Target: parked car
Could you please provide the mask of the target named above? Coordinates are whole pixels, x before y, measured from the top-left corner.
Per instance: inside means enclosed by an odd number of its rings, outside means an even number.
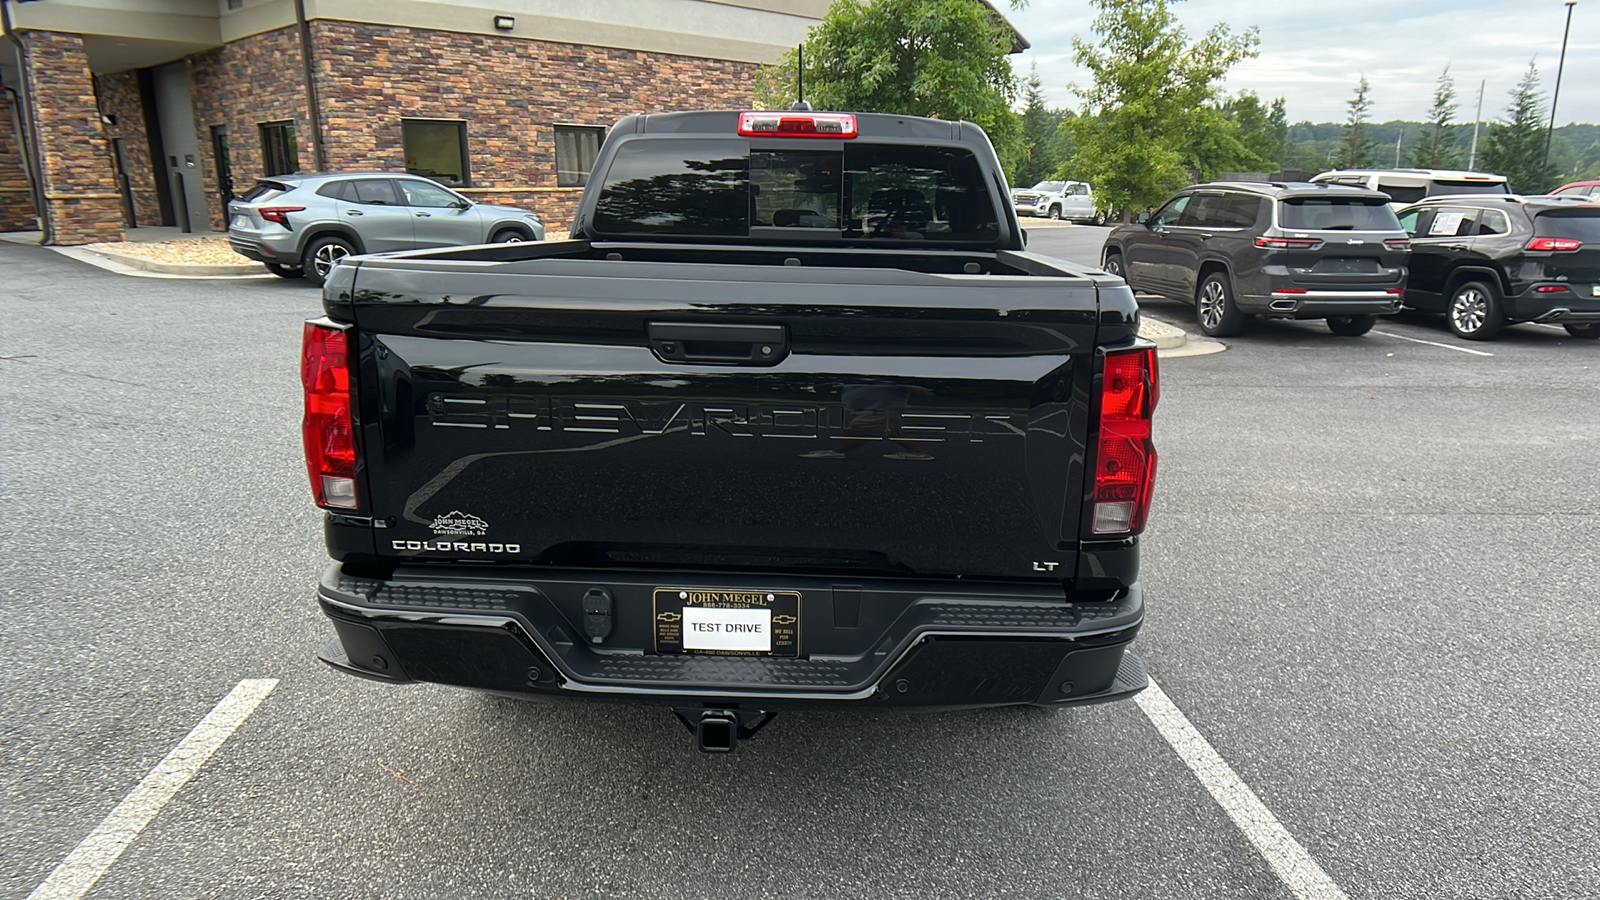
[[[1012,201],[1015,212],[1020,216],[1035,216],[1091,223],[1104,226],[1108,212],[1096,207],[1092,189],[1088,183],[1075,181],[1041,181],[1028,190],[1012,189]]]
[[[1312,182],[1357,186],[1379,191],[1389,195],[1392,207],[1396,210],[1429,197],[1460,194],[1511,193],[1506,176],[1472,171],[1396,168],[1389,169],[1336,170],[1313,176]]]
[[[1136,223],[1114,228],[1103,246],[1103,268],[1126,279],[1134,289],[1195,302],[1200,330],[1211,336],[1237,335],[1251,316],[1303,319],[1324,318],[1335,335],[1358,336],[1372,329],[1378,316],[1399,312],[1410,242],[1382,193],[1368,189],[1327,184],[1231,182],[1198,185],[1178,192],[1153,214],[1139,213]]]
[[[1600,204],[1570,197],[1485,195],[1435,198],[1402,210],[1398,219],[1412,238],[1411,276],[1405,291],[1405,305],[1421,310],[1444,313],[1450,329],[1460,337],[1475,340],[1491,338],[1510,322],[1546,322],[1560,324],[1574,337],[1600,339]]]
[[[1550,192],[1549,196],[1589,198],[1600,200],[1600,181],[1579,181],[1564,185]]]
[[[429,179],[407,174],[372,172],[276,176],[259,181],[229,205],[229,242],[237,253],[265,264],[269,271],[283,277],[304,277],[321,286],[330,268],[344,257],[355,254],[494,243],[543,240],[546,229],[535,212],[515,208],[476,203]]]
[[[576,240],[356,258],[333,269],[323,293],[324,313],[303,330],[304,447],[331,557],[316,593],[334,633],[320,657],[340,671],[393,684],[424,681],[530,697],[631,701],[671,707],[705,751],[726,752],[788,707],[876,710],[1075,705],[1130,698],[1149,683],[1132,643],[1144,620],[1138,556],[1157,468],[1150,421],[1161,391],[1155,345],[1139,338],[1136,299],[1122,282],[1090,268],[1028,252],[1002,190],[1000,163],[983,131],[900,115],[798,111],[710,111],[626,116],[608,132],[572,221]]]

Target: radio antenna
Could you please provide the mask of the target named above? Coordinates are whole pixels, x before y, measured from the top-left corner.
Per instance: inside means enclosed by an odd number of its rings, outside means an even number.
[[[804,99],[804,66],[803,43],[797,46],[797,98],[791,106],[791,110],[808,111],[812,109],[811,105]]]

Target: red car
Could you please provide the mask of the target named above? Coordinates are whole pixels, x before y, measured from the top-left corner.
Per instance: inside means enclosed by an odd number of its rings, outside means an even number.
[[[1600,181],[1592,180],[1590,181],[1580,181],[1567,184],[1550,192],[1548,196],[1579,197],[1587,197],[1600,203]]]

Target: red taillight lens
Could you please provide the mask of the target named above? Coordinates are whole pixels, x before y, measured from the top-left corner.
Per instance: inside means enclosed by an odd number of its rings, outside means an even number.
[[[1564,285],[1540,285],[1533,290],[1538,293],[1556,293],[1565,292],[1569,289]]]
[[[1268,249],[1314,249],[1319,247],[1324,243],[1320,239],[1269,237],[1258,236],[1254,238],[1255,246]]]
[[[1132,534],[1144,528],[1151,502],[1157,457],[1151,437],[1151,418],[1159,397],[1159,376],[1155,349],[1143,349],[1106,354],[1100,393],[1099,433],[1095,462],[1093,504],[1090,530],[1093,535]]]
[[[305,323],[303,335],[301,377],[304,394],[303,441],[311,487],[318,506],[353,510],[358,507],[355,483],[357,458],[354,437],[348,343],[346,333],[327,320],[316,320]]]
[[[1581,248],[1582,242],[1574,239],[1543,237],[1536,237],[1526,245],[1526,249],[1532,251],[1562,252],[1575,251]]]
[[[795,137],[851,138],[857,135],[856,117],[852,114],[795,112],[745,112],[740,115],[738,133],[742,136],[772,136]]]
[[[1411,250],[1411,242],[1409,238],[1399,238],[1397,239],[1385,239],[1384,243],[1387,248],[1394,250]]]
[[[287,213],[303,211],[306,207],[300,206],[288,206],[284,207],[269,207],[263,208],[258,211],[262,218],[267,221],[279,224],[286,228],[291,227],[287,217]]]

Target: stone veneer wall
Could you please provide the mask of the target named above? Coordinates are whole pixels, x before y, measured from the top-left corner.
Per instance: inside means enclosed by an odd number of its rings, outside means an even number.
[[[137,226],[159,226],[161,222],[160,207],[148,133],[145,126],[145,113],[137,71],[130,70],[109,75],[96,76],[95,83],[99,111],[105,116],[114,118],[115,122],[104,125],[108,140],[122,139],[123,143],[123,159],[132,198]]]
[[[80,35],[31,30],[18,33],[27,47],[29,64],[25,66],[26,92],[39,133],[46,200],[46,214],[56,244],[76,244],[121,240],[124,235],[122,208],[109,147],[101,121],[83,40]]]
[[[0,231],[36,231],[36,215],[21,151],[20,137],[14,125],[20,117],[20,109],[15,111],[11,93],[0,91]]]
[[[470,187],[464,192],[478,200],[535,209],[555,229],[569,224],[582,188],[557,187],[554,124],[610,125],[625,114],[679,109],[746,108],[752,101],[755,64],[523,39],[322,20],[312,23],[315,70],[324,125],[324,149],[330,170],[404,170],[401,118],[461,119],[466,121]]]
[[[303,67],[296,27],[291,27],[254,35],[189,58],[192,101],[212,230],[223,231],[227,224],[221,211],[220,190],[212,150],[211,126],[224,125],[227,131],[235,192],[242,192],[263,175],[263,156],[259,125],[267,122],[293,121],[301,169],[312,172],[316,168],[310,142],[310,120],[306,109]]]

